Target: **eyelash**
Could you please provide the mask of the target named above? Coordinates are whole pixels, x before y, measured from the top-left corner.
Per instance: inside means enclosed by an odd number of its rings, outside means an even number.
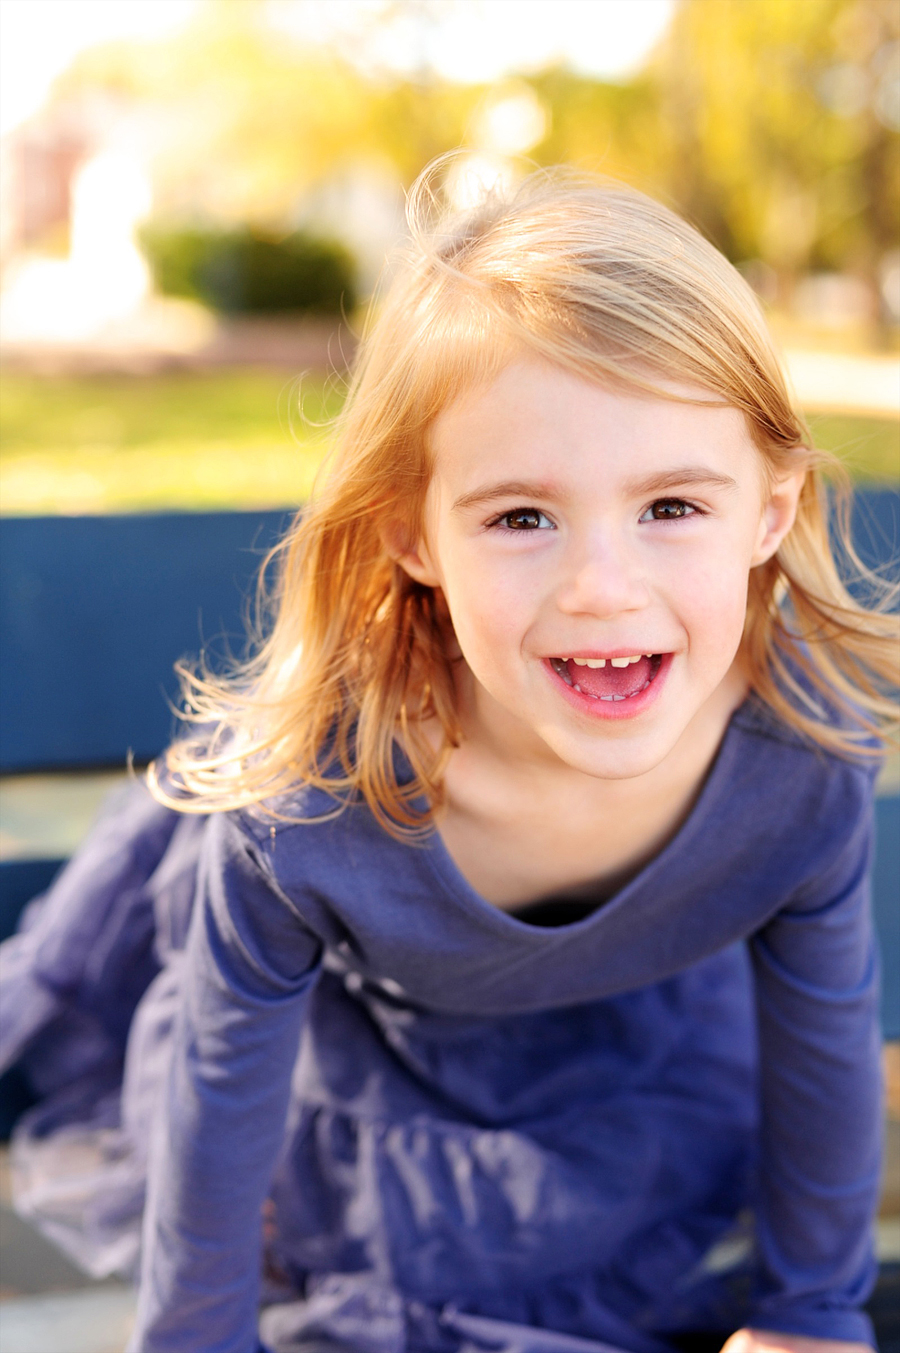
[[[641,523],[652,521],[678,521],[694,515],[705,515],[704,510],[694,503],[678,498],[659,498],[649,505],[637,520]],[[546,514],[537,508],[523,506],[506,512],[487,523],[488,528],[511,534],[527,533],[546,528],[539,525],[528,527],[513,527],[504,524],[511,518],[518,516],[537,516],[550,524],[551,529],[556,529]],[[649,513],[661,506],[683,509],[670,516],[648,517]]]
[[[505,512],[488,523],[488,527],[497,529],[510,534],[520,534],[539,529],[547,529],[543,526],[527,528],[504,525],[507,519],[517,516],[533,515],[542,518],[546,522],[551,522],[546,514],[537,508],[523,506]],[[550,523],[552,529],[556,529],[554,525]]]
[[[664,521],[683,520],[687,517],[695,515],[705,515],[704,510],[690,501],[678,498],[660,498],[651,503],[639,517],[639,522],[652,521]],[[648,517],[648,513],[652,513],[654,509],[664,505],[688,510],[678,512],[672,516]]]

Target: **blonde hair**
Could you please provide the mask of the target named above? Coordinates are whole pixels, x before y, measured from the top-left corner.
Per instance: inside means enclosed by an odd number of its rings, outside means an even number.
[[[577,177],[565,170],[534,173],[510,193],[490,192],[468,213],[444,211],[435,184],[440,167],[423,175],[410,197],[408,248],[363,346],[330,454],[310,501],[273,555],[275,589],[265,593],[267,619],[253,655],[226,679],[183,669],[187,720],[204,726],[172,746],[150,780],[157,797],[186,811],[206,812],[273,800],[302,784],[323,789],[341,806],[361,796],[388,831],[414,836],[430,829],[448,754],[460,739],[451,632],[439,593],[412,580],[384,547],[386,524],[412,542],[418,535],[431,469],[428,432],[435,419],[460,393],[489,378],[523,348],[593,381],[660,394],[660,381],[688,383],[741,410],[772,478],[799,468],[807,470],[796,523],[771,561],[752,571],[744,646],[753,691],[780,719],[820,746],[842,755],[867,755],[891,718],[897,624],[882,604],[866,610],[844,587],[832,554],[820,455],[794,406],[757,300],[736,270],[699,233],[667,208],[626,186]],[[398,739],[413,775],[402,780],[394,758]],[[442,730],[438,745],[424,734],[426,721]],[[846,542],[847,557],[860,577],[865,572]]]

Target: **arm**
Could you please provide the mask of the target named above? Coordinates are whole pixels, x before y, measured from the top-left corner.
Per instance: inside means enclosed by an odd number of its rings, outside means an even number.
[[[778,1343],[758,1342],[782,1334],[873,1347],[871,1324],[859,1309],[873,1282],[872,1222],[877,1202],[881,1148],[881,1096],[877,969],[869,907],[868,873],[871,849],[871,819],[862,775],[858,777],[861,799],[839,828],[844,839],[817,880],[800,891],[752,940],[760,1040],[761,1150],[757,1222],[760,1278],[749,1324],[757,1333],[742,1332],[733,1351],[778,1348]],[[839,1353],[840,1343],[824,1342],[823,1353]]]
[[[283,1136],[291,1079],[302,1024],[318,961],[318,946],[267,873],[258,848],[230,813],[210,817],[202,851],[166,1100],[155,1124],[149,1167],[140,1294],[131,1353],[253,1353],[258,1348],[257,1321],[262,1206]]]

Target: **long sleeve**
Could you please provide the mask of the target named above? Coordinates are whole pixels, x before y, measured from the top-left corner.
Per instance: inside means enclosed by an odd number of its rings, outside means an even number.
[[[855,816],[847,814],[844,838],[824,873],[800,891],[757,935],[751,946],[755,966],[760,1044],[762,1114],[758,1224],[761,1276],[750,1325],[811,1336],[873,1342],[871,1324],[859,1309],[873,1282],[872,1221],[878,1195],[881,1135],[877,961],[870,915],[868,878],[871,850],[871,815],[864,800]],[[860,794],[869,797],[867,776],[857,780]]]
[[[207,823],[182,985],[183,997],[175,1033],[166,1103],[160,1104],[151,1149],[138,1316],[128,1353],[251,1353],[258,1348],[257,1321],[262,1206],[282,1141],[292,1072],[308,998],[315,981],[320,947],[270,876],[257,845],[232,814],[216,814]]]

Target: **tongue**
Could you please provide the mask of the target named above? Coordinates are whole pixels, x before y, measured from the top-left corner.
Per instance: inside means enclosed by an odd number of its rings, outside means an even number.
[[[651,660],[643,655],[639,662],[631,664],[624,668],[613,667],[608,661],[604,668],[593,668],[576,665],[571,659],[566,664],[570,679],[585,693],[596,698],[606,696],[628,697],[637,694],[651,677]]]

